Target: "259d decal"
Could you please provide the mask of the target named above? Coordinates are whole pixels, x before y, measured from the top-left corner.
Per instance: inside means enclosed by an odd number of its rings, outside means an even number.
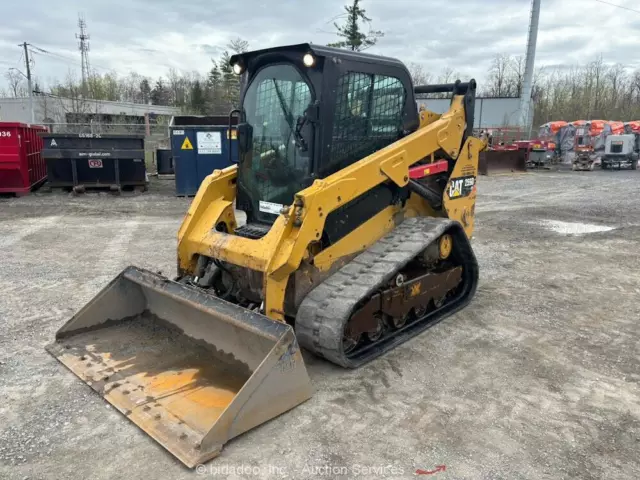
[[[465,176],[451,179],[448,190],[448,195],[450,199],[453,199],[465,197],[471,194],[475,188],[476,178],[475,176]]]

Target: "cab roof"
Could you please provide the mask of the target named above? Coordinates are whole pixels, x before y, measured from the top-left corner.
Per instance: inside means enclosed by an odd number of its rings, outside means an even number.
[[[353,61],[398,67],[406,69],[406,66],[398,59],[350,50],[331,47],[309,43],[301,43],[292,45],[276,47],[251,51],[232,55],[229,62],[234,65],[238,60],[247,65],[251,59],[264,54],[283,52],[290,52],[311,53],[317,57],[328,57],[342,59],[346,61]]]

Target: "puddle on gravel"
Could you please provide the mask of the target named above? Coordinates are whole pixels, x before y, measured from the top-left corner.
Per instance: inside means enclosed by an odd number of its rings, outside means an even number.
[[[566,222],[555,220],[544,220],[539,223],[547,229],[563,235],[582,235],[586,234],[610,231],[615,229],[615,227],[593,224],[573,222]]]

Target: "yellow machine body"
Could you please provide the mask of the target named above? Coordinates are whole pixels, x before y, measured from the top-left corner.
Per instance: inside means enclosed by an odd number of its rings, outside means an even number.
[[[421,112],[421,124],[418,130],[399,141],[324,179],[315,181],[313,185],[297,194],[292,205],[283,212],[263,238],[255,240],[213,230],[211,226],[224,222],[230,232],[237,227],[234,207],[237,166],[215,171],[204,180],[186,215],[178,235],[178,266],[185,271],[194,271],[197,255],[204,255],[264,273],[264,289],[265,315],[271,319],[284,321],[284,298],[290,275],[298,269],[302,260],[313,256],[313,244],[320,239],[327,214],[383,182],[390,181],[401,187],[407,185],[409,178],[409,168],[424,157],[440,150],[445,151],[457,159],[451,178],[470,176],[477,177],[479,152],[487,146],[480,138],[471,137],[460,147],[466,125],[462,95],[453,98],[450,110],[441,116],[427,111]],[[321,271],[330,269],[332,265],[365,249],[391,230],[405,218],[436,215],[425,200],[413,193],[405,208],[390,206],[332,246],[314,257],[314,266]],[[465,197],[453,198],[446,194],[453,186],[448,182],[443,200],[446,216],[462,224],[468,237],[473,234],[476,191]]]

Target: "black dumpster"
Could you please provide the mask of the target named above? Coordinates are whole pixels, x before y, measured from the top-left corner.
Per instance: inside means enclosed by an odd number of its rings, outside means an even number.
[[[145,163],[144,136],[139,135],[91,134],[61,134],[42,133],[44,148],[42,154],[46,162],[49,185],[54,188],[72,188],[76,191],[82,191],[86,188],[108,187],[112,190],[120,191],[122,187],[146,187],[148,181]]]
[[[157,149],[156,157],[157,165],[157,173],[160,175],[170,175],[175,173],[173,163],[172,151],[169,149]]]

